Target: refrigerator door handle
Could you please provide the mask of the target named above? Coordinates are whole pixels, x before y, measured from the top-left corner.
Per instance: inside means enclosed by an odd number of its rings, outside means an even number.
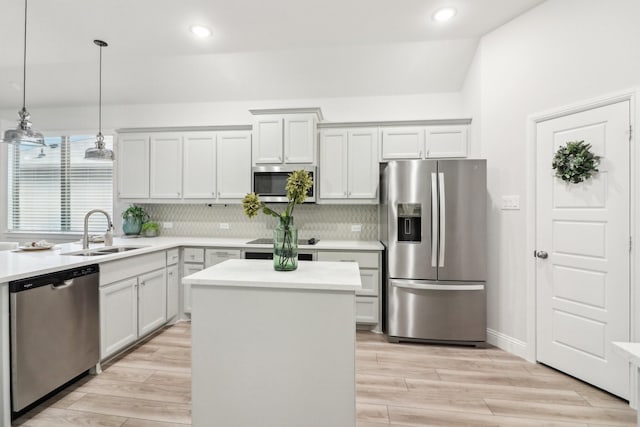
[[[410,280],[391,280],[390,285],[399,288],[422,290],[453,291],[464,291],[483,290],[485,285],[481,284],[458,284],[454,285],[432,284],[425,284]]]
[[[439,245],[439,267],[444,267],[445,259],[446,226],[445,222],[446,218],[445,211],[445,190],[444,173],[438,173],[439,193],[439,218],[440,222]]]
[[[438,225],[437,212],[438,207],[437,182],[437,178],[436,173],[431,173],[431,241],[431,267],[437,267],[437,257]]]

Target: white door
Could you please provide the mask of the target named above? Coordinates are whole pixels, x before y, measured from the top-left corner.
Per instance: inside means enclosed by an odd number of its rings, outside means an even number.
[[[285,157],[284,161],[287,163],[313,163],[315,150],[315,115],[297,114],[284,118],[284,151]]]
[[[253,126],[254,132],[255,144],[253,148],[253,164],[270,164],[283,162],[283,119],[279,116],[261,116],[255,121]]]
[[[101,331],[100,335],[101,347],[101,360],[125,347],[137,339],[137,278],[126,279],[100,288],[100,313]]]
[[[182,137],[178,135],[163,134],[152,136],[150,140],[150,198],[181,198],[182,186]]]
[[[624,398],[629,396],[629,365],[612,350],[611,341],[629,341],[630,261],[630,198],[629,154],[630,104],[626,101],[565,116],[537,124],[536,239],[537,257],[537,360]],[[568,184],[555,176],[551,164],[556,150],[567,142],[582,140],[592,145],[593,152],[601,157],[599,171],[591,180],[577,184]]]
[[[319,199],[343,199],[347,198],[347,131],[340,129],[326,129],[321,132],[320,150],[319,195]]]
[[[218,199],[242,199],[247,193],[251,192],[251,136],[250,132],[224,132],[218,134],[217,153],[217,195]]]
[[[149,198],[149,139],[147,135],[133,135],[123,135],[118,137],[118,154],[116,158],[118,181],[118,198]]]
[[[139,306],[138,310],[139,318],[138,328],[140,337],[156,329],[167,321],[167,316],[167,283],[165,269],[163,268],[158,270],[139,276],[138,281],[138,298]]]
[[[184,142],[183,194],[184,198],[212,199],[216,199],[216,135],[212,133],[195,134],[185,135]],[[249,163],[249,154],[246,160]]]
[[[375,199],[377,194],[377,190],[379,178],[379,164],[377,160],[378,145],[377,142],[377,129],[359,129],[349,131],[348,138],[349,142],[348,151],[348,197],[351,199]]]

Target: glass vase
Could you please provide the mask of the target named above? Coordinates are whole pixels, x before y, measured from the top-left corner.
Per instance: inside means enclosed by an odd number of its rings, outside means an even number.
[[[297,269],[298,263],[297,229],[293,222],[293,217],[280,218],[279,223],[274,230],[274,255],[273,259],[274,263],[274,269],[277,271],[292,271]]]
[[[137,235],[141,233],[142,222],[140,218],[130,217],[125,217],[122,224],[124,235]]]

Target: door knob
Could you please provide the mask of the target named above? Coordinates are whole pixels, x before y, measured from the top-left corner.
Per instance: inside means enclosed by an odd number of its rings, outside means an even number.
[[[547,259],[548,257],[548,253],[545,251],[537,251],[535,254],[536,257],[542,259]]]

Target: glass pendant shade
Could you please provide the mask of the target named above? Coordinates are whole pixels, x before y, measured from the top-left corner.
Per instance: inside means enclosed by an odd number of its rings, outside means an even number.
[[[38,146],[42,147],[46,146],[43,134],[32,128],[32,124],[30,120],[30,115],[26,109],[26,66],[27,44],[27,0],[25,0],[24,25],[24,37],[23,60],[23,87],[22,108],[19,112],[18,126],[14,129],[10,129],[5,131],[1,142],[18,145],[34,146]]]
[[[101,40],[96,40],[92,41],[99,47],[100,54],[99,59],[99,131],[96,137],[95,146],[86,150],[84,158],[88,160],[107,161],[114,161],[114,154],[112,150],[106,148],[103,136],[101,130],[101,94],[102,72],[102,48],[108,46],[108,44]]]

